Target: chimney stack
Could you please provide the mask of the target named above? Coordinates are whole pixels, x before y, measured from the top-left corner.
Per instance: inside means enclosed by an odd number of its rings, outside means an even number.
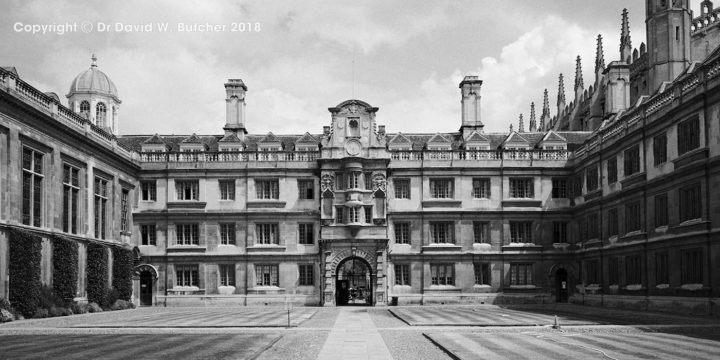
[[[247,134],[244,123],[245,119],[245,96],[247,88],[241,79],[228,79],[228,82],[224,84],[226,91],[226,123],[224,128],[226,135],[233,133],[241,137]]]
[[[465,76],[458,87],[461,89],[461,96],[462,118],[461,130],[465,136],[473,131],[482,132],[484,126],[481,121],[481,92],[482,80],[479,80],[477,76]]]

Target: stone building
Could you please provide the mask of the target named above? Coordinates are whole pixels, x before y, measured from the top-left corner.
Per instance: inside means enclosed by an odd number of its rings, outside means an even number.
[[[20,152],[26,142],[52,156],[54,169],[45,179],[44,223],[26,225],[39,231],[63,232],[61,197],[51,187],[60,188],[60,163],[72,156],[85,182],[78,186],[86,205],[81,206],[82,232],[77,241],[99,241],[91,221],[95,169],[113,183],[108,241],[131,242],[139,254],[134,296],[142,305],[259,305],[292,302],[305,305],[566,302],[714,314],[720,288],[719,199],[710,190],[720,186],[720,10],[703,0],[701,15],[693,19],[687,1],[647,0],[647,43],[632,51],[628,13],[622,12],[620,59],[606,65],[602,37],[598,37],[594,83],[586,89],[578,56],[572,101],[566,102],[564,76],[559,77],[557,106],[552,117],[547,89],[539,118],[532,103],[526,131],[522,114],[516,132],[486,133],[481,116],[482,80],[468,75],[459,85],[462,115],[456,133],[387,132],[378,108],[359,100],[347,100],[329,109],[329,124],[319,133],[285,135],[248,133],[253,121],[245,118],[245,99],[250,92],[241,79],[226,82],[226,123],[219,135],[116,135],[119,101],[114,84],[94,66],[76,79],[69,95],[70,109],[26,84],[11,70],[2,70],[0,142],[2,169],[2,227],[22,226],[25,190],[19,184]],[[129,199],[133,214],[124,213],[123,198]],[[86,94],[84,84],[96,84],[98,88]],[[98,112],[100,102],[106,105],[105,116]]]
[[[94,57],[91,69],[78,75],[73,82],[69,93],[70,103],[80,109],[86,109],[76,101],[93,105],[99,117],[89,115],[90,111],[78,112],[61,104],[58,96],[53,93],[43,93],[21,79],[15,68],[0,68],[0,227],[0,297],[9,298],[9,267],[8,232],[10,228],[20,228],[40,236],[42,240],[41,280],[44,284],[52,285],[52,234],[60,234],[79,243],[79,266],[77,299],[83,301],[86,297],[86,244],[93,242],[107,245],[132,247],[132,206],[139,169],[138,155],[125,148],[110,131],[112,127],[97,119],[117,113],[117,91],[105,74],[97,70]],[[102,101],[107,101],[105,109],[109,111],[103,115]],[[106,81],[98,83],[98,77]]]

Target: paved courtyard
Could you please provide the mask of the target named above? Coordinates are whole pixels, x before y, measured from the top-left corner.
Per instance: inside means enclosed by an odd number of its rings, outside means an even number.
[[[33,319],[0,325],[0,359],[84,359],[91,358],[114,359],[134,358],[213,359],[522,359],[720,359],[720,322],[708,318],[601,309],[569,305],[552,305],[505,308],[491,305],[478,306],[406,307],[373,308],[363,307],[329,308],[296,308],[291,311],[289,328],[287,312],[281,308],[149,308],[47,319]],[[553,328],[556,316],[560,327]]]

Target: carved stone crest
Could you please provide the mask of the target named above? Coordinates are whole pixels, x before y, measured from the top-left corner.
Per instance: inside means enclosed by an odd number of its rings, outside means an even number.
[[[384,193],[386,190],[386,180],[385,175],[377,173],[379,174],[374,174],[372,178],[373,190],[377,190],[379,189],[383,191]]]
[[[329,174],[323,174],[321,180],[321,191],[331,190],[332,192],[334,189],[334,176]]]

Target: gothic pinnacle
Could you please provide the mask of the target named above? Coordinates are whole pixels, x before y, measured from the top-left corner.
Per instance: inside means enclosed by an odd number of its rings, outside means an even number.
[[[578,55],[576,59],[576,65],[575,84],[574,88],[577,92],[578,89],[584,89],[584,84],[582,72],[581,57]]]
[[[536,117],[535,104],[533,101],[531,104],[530,116],[529,125],[529,131],[534,133],[537,129]]]
[[[629,62],[631,56],[632,48],[630,32],[629,28],[628,13],[627,9],[623,9],[621,30],[620,49],[621,61]]]
[[[597,74],[598,73],[604,70],[605,66],[604,55],[603,50],[602,35],[599,34],[597,39],[596,60],[595,70]]]
[[[558,106],[566,104],[564,78],[562,72],[559,76],[558,94],[557,98],[558,102],[557,101]]]
[[[523,115],[522,112],[519,116],[519,121],[518,132],[524,132],[524,126]]]

